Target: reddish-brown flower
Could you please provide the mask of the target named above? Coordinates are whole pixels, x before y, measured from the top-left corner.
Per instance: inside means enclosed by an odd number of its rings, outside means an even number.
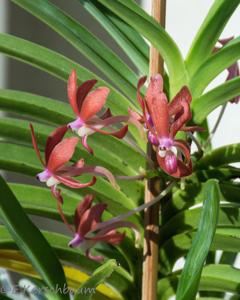
[[[192,165],[190,155],[190,147],[184,140],[176,139],[176,134],[180,131],[191,131],[191,132],[202,129],[196,126],[186,127],[186,122],[190,120],[192,116],[190,108],[191,98],[190,92],[186,86],[182,88],[180,91],[169,104],[167,98],[163,90],[163,80],[160,74],[156,74],[158,75],[151,77],[149,86],[148,87],[145,98],[142,98],[140,94],[140,88],[145,83],[146,77],[140,78],[138,86],[138,100],[141,106],[143,114],[140,121],[143,123],[148,130],[148,140],[156,147],[157,155],[157,159],[160,166],[167,174],[177,178],[189,175],[192,171]]]
[[[36,136],[32,124],[30,124],[32,139],[32,143],[36,153],[38,157],[44,168],[44,171],[38,174],[37,175],[37,179],[42,182],[46,182],[47,186],[49,186],[54,196],[58,201],[62,202],[60,191],[57,189],[57,185],[60,184],[76,189],[91,186],[96,183],[96,178],[94,175],[90,181],[86,183],[82,183],[72,178],[86,173],[96,175],[100,175],[104,176],[116,187],[118,187],[115,180],[114,176],[106,169],[102,167],[98,166],[85,166],[83,158],[76,163],[71,165],[68,165],[74,153],[78,141],[78,137],[63,138],[67,130],[67,126],[62,126],[56,129],[48,138],[46,142],[45,151],[45,160],[42,159],[37,143]]]
[[[98,231],[97,226],[101,223],[101,218],[103,213],[107,206],[106,204],[102,203],[96,204],[92,206],[93,196],[88,194],[83,200],[77,207],[75,213],[75,217],[74,221],[75,227],[75,234],[74,238],[70,241],[69,246],[72,247],[79,247],[86,253],[87,257],[94,260],[99,261],[103,260],[103,256],[95,256],[91,255],[90,250],[96,243],[103,242],[113,245],[117,245],[121,243],[126,234],[117,232],[116,229],[126,227],[132,228],[135,232],[138,231],[137,226],[133,223],[126,221],[118,221],[109,223]]]
[[[108,131],[102,130],[102,128],[117,124],[126,121],[126,117],[119,116],[113,117],[109,109],[100,117],[96,115],[103,109],[109,93],[109,89],[106,87],[100,87],[92,91],[91,91],[94,86],[97,82],[97,80],[89,80],[85,82],[79,87],[77,85],[77,75],[74,69],[69,76],[68,85],[68,96],[70,104],[76,116],[76,120],[68,124],[68,127],[79,135],[82,139],[82,143],[84,147],[89,151],[87,152],[93,153],[93,151],[87,143],[87,139],[88,135],[98,132],[107,135],[111,135],[115,137],[120,139],[124,137],[128,130],[127,124],[120,129],[115,131]]]

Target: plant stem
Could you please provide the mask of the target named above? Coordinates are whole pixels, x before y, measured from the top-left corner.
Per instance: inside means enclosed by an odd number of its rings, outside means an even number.
[[[157,292],[158,270],[158,255],[159,249],[158,245],[159,235],[159,205],[158,203],[148,208],[145,212],[144,221],[145,228],[144,241],[144,250],[143,254],[144,258],[143,264],[142,285],[142,300],[157,300]],[[165,26],[166,6],[166,0],[152,0],[152,14],[153,18],[163,26]],[[149,76],[154,75],[158,73],[163,73],[163,61],[158,52],[152,45],[150,51],[150,61]],[[145,190],[145,197],[144,202],[147,203],[151,201],[160,191],[160,179],[157,183],[155,179],[151,179],[146,181]],[[148,143],[147,151],[147,155],[154,161],[156,156],[152,147],[150,143]]]

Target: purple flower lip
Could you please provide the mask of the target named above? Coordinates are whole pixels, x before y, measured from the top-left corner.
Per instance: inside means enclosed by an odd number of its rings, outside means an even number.
[[[44,171],[37,174],[36,177],[40,182],[46,182],[52,175],[52,173],[47,169],[44,170]]]
[[[84,125],[84,121],[79,117],[77,119],[72,122],[68,123],[68,128],[71,128],[73,130],[78,130],[80,128]]]
[[[84,239],[77,233],[76,233],[73,239],[69,242],[68,246],[73,248],[77,247],[82,243]]]
[[[159,139],[159,148],[162,149],[171,149],[171,147],[172,147],[174,143],[173,139],[169,138],[163,138]]]
[[[165,158],[165,162],[166,166],[167,169],[170,174],[176,172],[177,168],[177,159],[175,155],[173,154],[167,154]]]

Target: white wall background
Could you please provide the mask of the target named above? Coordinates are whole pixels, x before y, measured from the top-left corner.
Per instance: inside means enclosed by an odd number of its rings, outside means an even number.
[[[214,0],[167,0],[167,6],[166,29],[176,42],[185,57],[197,30],[201,24],[213,1]],[[240,142],[240,104],[230,104],[228,105],[221,123],[215,136],[214,135],[213,143],[214,147],[232,143]],[[238,8],[227,25],[221,37],[228,37],[233,35],[238,36],[240,35],[240,28],[239,24],[240,16],[240,8]],[[214,126],[217,117],[219,113],[220,109],[216,109],[209,117],[210,129]],[[210,89],[224,81],[227,73],[224,72],[207,88]],[[151,9],[151,0],[142,0],[142,5],[149,13]]]

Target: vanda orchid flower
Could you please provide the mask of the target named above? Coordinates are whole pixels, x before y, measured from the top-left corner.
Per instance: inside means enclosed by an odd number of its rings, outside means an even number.
[[[233,79],[236,77],[239,77],[240,73],[238,62],[236,61],[234,64],[227,68],[228,74],[226,81]],[[233,36],[225,39],[219,39],[218,41],[221,45],[221,47],[214,47],[213,53],[214,52],[216,52],[220,50],[221,49],[232,40],[235,38]],[[240,95],[230,100],[231,103],[239,103],[240,99]]]
[[[70,241],[69,246],[74,248],[79,247],[84,251],[87,257],[93,260],[100,261],[104,260],[102,256],[94,256],[90,253],[90,249],[100,242],[104,242],[113,245],[119,245],[123,240],[126,234],[117,232],[116,229],[126,227],[133,229],[136,235],[136,238],[139,239],[139,234],[138,227],[134,223],[127,221],[118,221],[109,223],[104,227],[97,231],[97,227],[101,222],[101,218],[103,213],[107,206],[106,204],[102,203],[96,204],[92,206],[93,199],[93,195],[86,195],[81,203],[80,202],[75,211],[74,226],[75,224],[75,234],[74,238]]]
[[[155,146],[157,147],[157,159],[160,166],[167,174],[177,178],[187,176],[192,173],[192,165],[190,155],[190,146],[183,140],[176,139],[175,137],[178,131],[198,131],[202,129],[196,126],[186,127],[185,123],[191,119],[191,113],[190,109],[191,95],[187,87],[183,87],[179,92],[169,104],[166,96],[163,91],[163,80],[160,74],[156,74],[158,75],[151,77],[150,83],[147,90],[145,98],[143,99],[140,94],[140,89],[147,77],[140,78],[138,86],[138,100],[141,105],[143,113],[143,122],[149,131],[148,136],[149,141]]]
[[[44,171],[36,175],[37,179],[42,182],[46,182],[47,186],[50,187],[53,195],[61,204],[63,200],[61,196],[60,190],[56,189],[58,184],[62,184],[71,188],[75,189],[88,187],[93,185],[96,181],[96,177],[94,175],[88,183],[81,183],[71,177],[73,177],[88,173],[89,174],[106,176],[105,177],[109,180],[113,186],[117,188],[118,186],[113,175],[106,169],[102,167],[96,166],[85,166],[82,158],[76,163],[72,165],[67,165],[74,153],[78,141],[78,137],[63,138],[67,130],[67,126],[62,126],[53,131],[47,139],[45,149],[45,160],[42,159],[37,143],[36,136],[32,124],[30,124],[32,139],[32,143],[35,151],[38,157],[44,168]]]
[[[74,69],[69,76],[68,85],[68,96],[70,104],[76,116],[76,120],[68,124],[68,127],[73,131],[77,133],[82,139],[82,143],[84,147],[89,153],[93,153],[93,151],[87,143],[87,139],[88,135],[98,132],[107,135],[111,135],[115,137],[120,139],[124,137],[128,130],[127,124],[120,129],[115,131],[105,131],[101,129],[106,127],[126,121],[126,116],[119,116],[113,117],[109,109],[100,117],[96,115],[103,109],[105,103],[110,90],[106,87],[100,87],[91,92],[91,90],[97,82],[97,80],[89,80],[85,82],[79,87],[77,85],[77,75]]]

